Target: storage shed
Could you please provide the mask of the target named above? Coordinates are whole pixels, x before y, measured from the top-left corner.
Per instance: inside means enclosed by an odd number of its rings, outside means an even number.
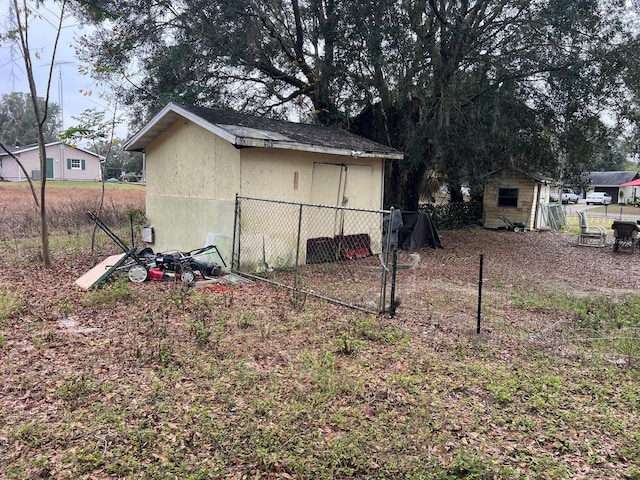
[[[226,260],[230,260],[233,234],[236,195],[294,202],[376,209],[382,208],[385,159],[402,159],[403,155],[393,149],[339,129],[288,122],[246,115],[235,112],[170,103],[126,143],[125,150],[144,152],[147,185],[146,198],[146,213],[154,232],[153,248],[157,251],[172,249],[192,250],[210,242],[216,244]]]
[[[550,187],[556,183],[551,179],[539,174],[531,174],[515,167],[510,167],[491,172],[487,177],[484,188],[483,218],[485,228],[503,228],[505,224],[501,217],[505,217],[514,222],[524,223],[528,229],[538,229],[548,227],[547,222],[543,213],[543,206],[549,205]]]

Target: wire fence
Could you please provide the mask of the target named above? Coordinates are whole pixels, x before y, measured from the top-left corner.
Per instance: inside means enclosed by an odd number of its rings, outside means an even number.
[[[544,283],[526,281],[523,272],[503,264],[499,252],[485,257],[484,278],[480,267],[481,259],[461,247],[465,241],[480,245],[495,242],[496,231],[467,230],[443,249],[406,251],[386,248],[385,227],[393,212],[363,210],[238,197],[236,205],[236,219],[233,254],[233,269],[238,273],[291,289],[294,300],[302,302],[309,295],[375,314],[398,308],[398,318],[420,327],[423,337],[429,338],[436,350],[448,342],[457,342],[454,348],[467,348],[459,342],[481,338],[501,349],[529,347],[555,355],[592,361],[597,359],[614,364],[638,366],[640,362],[640,329],[633,325],[624,329],[586,328],[570,316],[571,312],[554,308],[555,302],[562,302],[559,292],[549,291]],[[505,249],[525,252],[537,244],[526,234],[499,237]],[[576,224],[573,214],[563,219],[570,228]],[[524,290],[520,288],[522,281],[529,285]]]
[[[232,269],[238,273],[270,282],[294,290],[297,301],[302,301],[307,294],[367,312],[378,313],[386,310],[392,288],[390,274],[393,257],[387,248],[383,248],[383,224],[390,211],[360,209],[279,201],[237,196]]]

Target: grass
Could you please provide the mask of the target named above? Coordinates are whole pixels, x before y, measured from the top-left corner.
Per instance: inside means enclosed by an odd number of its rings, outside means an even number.
[[[540,316],[563,320],[565,347],[574,349],[562,355],[510,337],[478,336],[447,328],[455,322],[430,322],[438,326],[428,332],[424,325],[350,311],[310,298],[295,306],[286,292],[259,283],[229,292],[210,293],[171,282],[135,284],[115,279],[96,291],[80,292],[72,287],[73,278],[87,263],[66,261],[88,253],[84,234],[77,234],[78,244],[55,240],[54,258],[65,259],[55,271],[41,271],[36,259],[23,260],[20,272],[12,267],[0,280],[0,389],[0,478],[42,478],[321,479],[491,479],[640,478],[640,390],[637,342],[630,333],[640,323],[638,295],[580,295],[575,292],[536,287],[527,282],[487,285],[505,294],[486,297],[493,324],[514,322],[526,340],[529,322]],[[441,282],[424,315],[450,314],[468,309],[458,282]],[[594,361],[600,355],[619,350],[627,352],[625,364]],[[69,318],[95,331],[82,333],[63,327]]]
[[[48,180],[46,184],[48,188],[76,189],[81,188],[91,188],[99,189],[103,186],[101,182],[81,181],[71,181],[67,180],[63,181],[55,180]],[[105,188],[109,189],[130,190],[144,190],[145,186],[140,184],[132,183],[109,183],[105,183]],[[19,189],[27,187],[28,189],[28,183],[24,181],[22,182],[2,182],[2,187]],[[34,187],[39,191],[41,184],[39,181],[32,181]]]
[[[12,459],[4,471],[7,478],[23,478],[30,472],[48,472],[57,478],[88,478],[98,476],[161,478],[430,478],[568,478],[589,470],[592,479],[610,476],[609,464],[622,462],[619,473],[633,477],[640,454],[635,424],[640,398],[640,385],[633,371],[563,362],[540,353],[502,360],[478,344],[466,343],[464,355],[416,349],[403,329],[376,318],[351,313],[325,327],[322,304],[308,305],[305,313],[313,320],[296,326],[275,321],[269,340],[263,339],[256,317],[243,309],[235,311],[212,301],[218,311],[208,317],[208,327],[198,323],[198,312],[207,303],[197,291],[173,291],[173,301],[154,308],[153,317],[111,322],[122,337],[113,348],[82,346],[83,369],[75,372],[47,371],[46,390],[50,384],[57,413],[54,419],[37,416],[28,420],[15,418],[3,432],[7,440],[2,448]],[[118,300],[104,303],[97,291],[86,301],[93,309],[112,308],[120,301],[132,302],[128,296],[120,297],[121,284],[105,288]],[[206,348],[214,325],[223,324],[218,350]],[[134,305],[148,304],[154,298],[140,291]],[[561,305],[558,299],[536,302],[541,309]],[[316,338],[290,349],[290,342],[301,338]],[[344,337],[358,346],[345,351]],[[142,355],[135,354],[136,343],[144,350]],[[55,342],[45,350],[56,351]],[[224,320],[236,315],[237,322]],[[533,299],[523,307],[532,308]]]

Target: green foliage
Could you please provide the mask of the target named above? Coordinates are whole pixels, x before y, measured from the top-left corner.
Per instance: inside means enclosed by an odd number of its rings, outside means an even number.
[[[122,277],[113,282],[107,282],[102,287],[91,292],[82,300],[85,305],[93,305],[97,307],[106,307],[113,306],[121,302],[127,302],[131,297],[130,283],[127,278]]]
[[[640,328],[640,295],[628,294],[619,297],[615,297],[604,295],[593,297],[573,299],[569,305],[575,316],[576,320],[581,327],[608,331],[627,327]]]
[[[14,294],[7,292],[0,292],[0,322],[5,321],[12,317],[21,315],[24,310],[26,306],[26,300],[22,299],[18,296]]]
[[[421,204],[418,210],[429,214],[438,228],[444,230],[450,230],[472,225],[476,225],[483,215],[483,207],[482,202],[472,201],[466,202],[457,202],[438,204]]]
[[[78,124],[68,128],[59,135],[60,139],[67,145],[90,144],[94,151],[105,158],[104,167],[104,173],[105,179],[114,178],[125,180],[121,176],[123,172],[128,171],[140,173],[142,168],[141,154],[128,152],[123,149],[123,142],[113,137],[114,129],[122,120],[118,118],[106,118],[105,112],[93,108],[83,111],[78,115],[72,117]],[[132,176],[126,180],[133,182],[137,181],[136,175]]]
[[[465,2],[416,2],[399,9],[396,2],[295,2],[296,9],[290,3],[185,1],[180,11],[171,12],[159,6],[106,0],[90,18],[98,24],[95,34],[83,44],[86,63],[101,65],[95,72],[100,79],[127,75],[127,62],[135,60],[140,74],[125,97],[141,121],[170,101],[239,108],[235,94],[239,85],[253,93],[239,107],[246,111],[285,117],[292,112],[323,125],[338,125],[406,152],[407,162],[390,164],[387,201],[415,211],[420,185],[427,172],[437,171],[452,188],[453,202],[461,200],[460,185],[466,183],[478,192],[486,172],[514,162],[532,172],[573,175],[589,166],[618,132],[599,121],[604,110],[608,112],[638,84],[634,76],[634,35],[623,2],[582,3],[578,2],[526,2],[512,0],[481,8]],[[630,108],[620,107],[614,114],[634,118]],[[173,35],[157,35],[157,31],[170,23]],[[81,1],[77,14],[88,15]],[[137,20],[144,16],[148,21],[142,29]],[[102,32],[99,23],[109,18]]]
[[[255,317],[253,313],[244,311],[239,314],[237,320],[237,324],[240,329],[247,329],[254,325],[255,321]]]
[[[357,353],[365,343],[361,340],[353,338],[347,333],[342,333],[336,341],[336,345],[337,351],[343,355],[349,356]]]
[[[213,332],[213,326],[211,320],[205,315],[204,315],[197,318],[193,319],[189,326],[189,330],[193,336],[197,344],[203,347],[209,344],[211,336]]]
[[[38,143],[37,123],[31,97],[28,93],[13,92],[9,94],[4,94],[0,100],[0,141],[9,147],[19,145],[23,146]],[[49,103],[49,109],[47,120],[44,125],[44,132],[45,142],[52,142],[57,140],[57,134],[61,124],[60,109],[57,104]],[[44,109],[44,98],[38,98],[40,108]]]
[[[2,364],[3,402],[19,407],[0,411],[2,472],[9,479],[38,478],[216,478],[411,479],[568,478],[587,471],[591,479],[611,476],[612,462],[619,477],[637,478],[639,470],[637,411],[640,399],[640,374],[634,364],[578,360],[579,348],[596,336],[573,341],[575,329],[585,324],[616,337],[636,325],[637,295],[592,296],[506,276],[488,282],[487,309],[513,323],[515,334],[497,327],[496,318],[480,337],[466,329],[476,305],[463,305],[457,297],[474,296],[466,282],[456,282],[447,273],[442,277],[429,277],[428,301],[425,311],[407,309],[407,317],[388,319],[311,301],[302,312],[293,309],[285,292],[249,285],[235,290],[236,301],[219,292],[184,287],[179,283],[149,282],[139,285],[110,282],[98,290],[110,291],[106,301],[95,293],[52,289],[42,298],[0,324],[0,354],[11,360]],[[35,281],[65,278],[66,272],[37,272],[23,266],[23,270],[9,269],[4,281],[36,277]],[[56,319],[70,313],[83,324],[100,326],[97,332],[67,332]],[[529,342],[544,322],[564,321],[550,337]],[[1,299],[22,297],[13,288],[0,294]]]

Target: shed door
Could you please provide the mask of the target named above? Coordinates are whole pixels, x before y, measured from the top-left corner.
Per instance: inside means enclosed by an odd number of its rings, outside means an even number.
[[[356,208],[378,208],[371,204],[372,193],[373,167],[369,165],[358,165],[314,163],[313,170],[311,194],[311,203],[335,206],[340,206]]]

